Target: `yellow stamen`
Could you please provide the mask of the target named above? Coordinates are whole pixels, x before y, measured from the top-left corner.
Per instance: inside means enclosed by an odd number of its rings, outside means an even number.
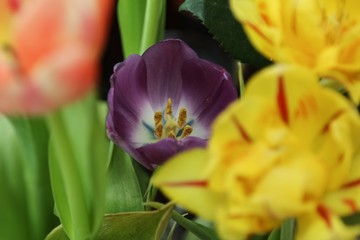
[[[169,139],[170,138],[176,139],[175,133],[172,131],[170,131],[168,135]]]
[[[166,114],[170,115],[171,117],[172,113],[172,102],[170,98],[169,97],[167,102],[166,109]]]
[[[179,112],[178,123],[178,125],[180,129],[183,128],[185,123],[186,123],[187,117],[187,110],[185,108],[181,108]]]
[[[171,98],[168,98],[165,111],[158,111],[154,113],[154,135],[158,141],[168,137],[176,139],[182,139],[188,136],[192,133],[193,129],[190,125],[186,125],[187,121],[187,112],[186,108],[180,108],[177,120],[173,115],[172,102]],[[181,136],[179,136],[181,130]]]
[[[164,133],[165,137],[169,135],[172,131],[175,136],[177,135],[174,133],[177,133],[179,129],[178,125],[174,118],[171,116],[167,114],[166,113],[165,120]]]
[[[182,135],[181,133],[181,138],[184,138],[188,136],[192,133],[193,130],[191,126],[190,125],[186,125],[183,130]]]
[[[163,131],[163,127],[162,123],[160,123],[156,125],[154,130],[154,134],[157,139],[160,139],[162,136]]]
[[[155,126],[157,126],[160,122],[161,124],[162,118],[162,112],[158,111],[159,112],[155,112],[154,117]]]

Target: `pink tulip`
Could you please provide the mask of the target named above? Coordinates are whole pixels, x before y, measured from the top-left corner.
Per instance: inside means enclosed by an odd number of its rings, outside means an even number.
[[[107,23],[112,4],[112,0],[0,0],[0,112],[8,114],[40,114],[64,105],[81,97],[95,86],[98,75],[98,63],[101,50],[105,38]]]

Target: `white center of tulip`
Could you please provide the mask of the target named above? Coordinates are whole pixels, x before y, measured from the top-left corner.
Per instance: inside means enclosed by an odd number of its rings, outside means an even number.
[[[188,136],[192,133],[192,127],[186,124],[187,118],[187,112],[186,108],[181,108],[177,119],[173,116],[172,107],[172,102],[170,97],[167,102],[166,108],[164,112],[164,117],[162,112],[160,111],[155,112],[154,117],[155,126],[154,131],[155,136],[158,140],[163,139],[168,137],[182,139]]]

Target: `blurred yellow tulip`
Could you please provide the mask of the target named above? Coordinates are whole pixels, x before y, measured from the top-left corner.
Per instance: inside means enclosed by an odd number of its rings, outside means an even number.
[[[288,63],[296,63],[314,69],[317,73],[319,77],[333,79],[339,82],[347,89],[355,102],[360,102],[360,10],[360,2],[356,0],[297,0],[293,1],[275,0],[230,0],[231,9],[237,19],[241,22],[253,45],[262,53],[269,58],[277,62]]]
[[[248,86],[243,99],[234,103],[218,117],[213,126],[213,132],[207,150],[198,149],[180,154],[171,159],[155,173],[153,181],[168,197],[203,218],[214,221],[220,236],[224,239],[241,239],[251,234],[268,232],[280,225],[283,220],[290,218],[298,218],[297,240],[320,239],[353,239],[360,229],[346,227],[338,217],[357,212],[360,205],[360,153],[360,119],[355,109],[341,96],[332,90],[323,88],[317,84],[317,76],[310,70],[297,66],[276,65],[262,71],[253,77]]]

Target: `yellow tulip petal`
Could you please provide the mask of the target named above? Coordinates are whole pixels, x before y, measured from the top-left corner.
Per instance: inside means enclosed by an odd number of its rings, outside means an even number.
[[[348,177],[341,187],[341,188],[336,191],[328,193],[323,200],[323,204],[333,212],[341,216],[349,215],[358,212],[360,209],[360,154],[358,154],[356,158],[352,162],[350,173],[348,173]]]
[[[298,225],[296,236],[296,240],[323,240],[336,239],[347,240],[356,239],[356,237],[360,232],[360,227],[346,227],[338,217],[333,214],[330,210],[321,205],[317,207],[317,211],[303,216],[298,219]]]
[[[177,203],[182,206],[203,218],[208,220],[212,220],[215,218],[217,205],[221,204],[220,197],[212,192],[207,188],[208,178],[204,170],[208,162],[209,155],[205,149],[195,149],[177,155],[162,165],[152,178],[152,183],[160,189],[168,197]]]
[[[275,55],[273,46],[280,44],[280,32],[270,26],[275,23],[269,23],[270,18],[265,18],[266,14],[262,14],[258,10],[258,6],[255,1],[251,0],[230,0],[230,6],[233,13],[236,18],[243,23],[244,28],[247,33],[252,41],[253,45],[268,57],[271,58]],[[275,2],[273,5],[277,3]],[[276,14],[273,15],[276,16]]]
[[[360,147],[360,124],[359,117],[355,110],[343,108],[345,109],[333,118],[328,124],[323,132],[323,136],[321,136],[316,144],[314,144],[314,151],[318,151],[318,156],[328,163],[329,171],[333,173],[328,185],[328,190],[332,191],[337,189],[344,183],[345,179],[349,179],[346,181],[351,181],[360,177],[360,173],[349,178],[349,172],[353,170],[355,161],[354,158]]]
[[[262,71],[253,77],[248,85],[245,97],[256,96],[261,96],[270,100],[273,104],[278,106],[278,110],[282,118],[284,123],[288,124],[292,129],[295,135],[302,139],[302,143],[306,146],[312,142],[316,136],[320,134],[322,130],[334,116],[339,112],[350,108],[349,104],[340,96],[337,94],[322,88],[318,86],[316,76],[310,71],[302,67],[291,65],[276,65]],[[303,130],[306,125],[306,131]]]
[[[254,97],[241,100],[234,103],[222,114],[218,117],[213,126],[213,135],[209,143],[212,154],[222,153],[224,149],[234,146],[249,145],[254,141],[262,137],[264,130],[270,127],[280,127],[284,125],[282,122],[277,110],[268,99],[266,99],[259,97]]]
[[[249,236],[254,233],[264,234],[270,231],[279,225],[280,223],[279,221],[270,219],[263,218],[259,216],[249,214],[245,214],[233,215],[230,214],[224,210],[220,210],[217,221],[216,228],[217,231],[222,238],[220,239],[233,240],[242,240],[249,239]]]
[[[253,203],[257,203],[260,208],[263,208],[263,211],[268,213],[268,218],[272,217],[281,220],[289,218],[295,215],[299,215],[311,211],[323,195],[328,176],[326,167],[311,154],[298,152],[299,153],[287,157],[285,156],[282,162],[275,166],[264,176],[261,179],[255,188],[254,193],[250,197],[250,201]]]
[[[296,1],[276,0],[272,1],[262,0],[230,0],[230,6],[235,18],[241,22],[252,44],[263,54],[276,62],[301,65],[309,68],[316,72],[318,77],[333,78],[342,83],[348,90],[357,104],[360,100],[360,93],[359,86],[353,82],[359,82],[360,54],[360,15],[358,11],[360,7],[360,3],[356,0],[349,0],[345,1],[335,0],[306,0]]]

